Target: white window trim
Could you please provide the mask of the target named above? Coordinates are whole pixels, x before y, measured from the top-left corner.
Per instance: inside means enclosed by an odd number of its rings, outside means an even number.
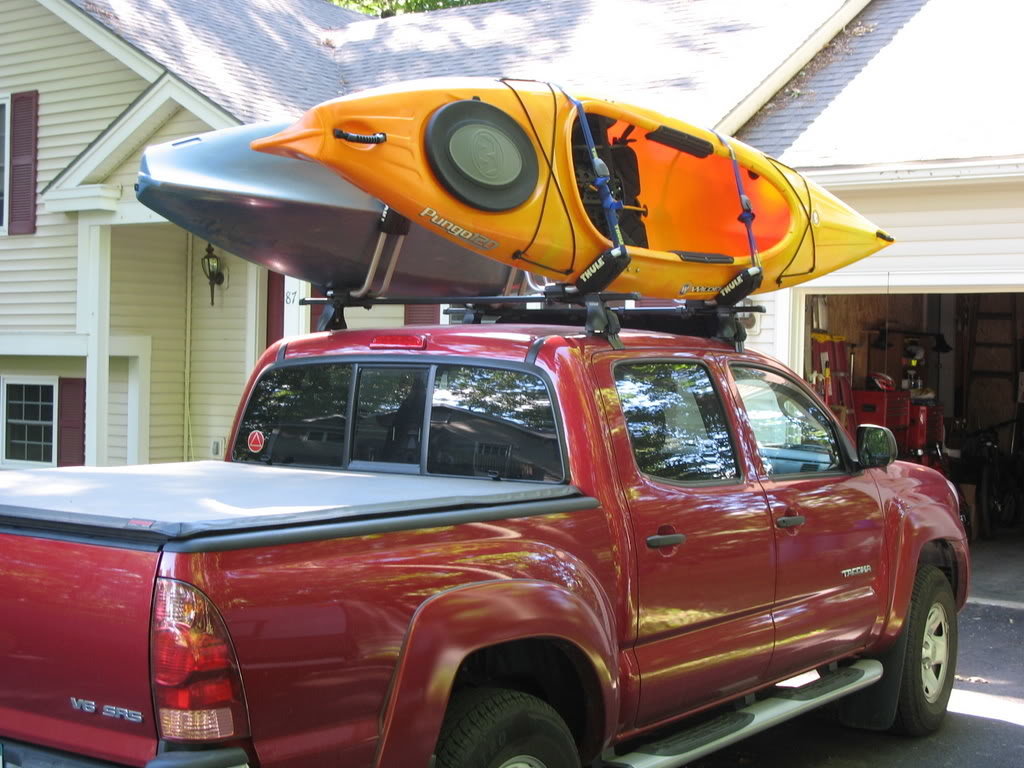
[[[0,236],[6,236],[8,229],[10,202],[10,190],[9,183],[11,160],[10,146],[11,128],[11,94],[0,93],[0,104],[5,107],[3,121],[4,119],[3,144],[2,148],[3,167],[0,173],[0,182],[3,193],[3,201],[0,205],[0,213],[2,217],[0,221]]]
[[[10,376],[0,376],[0,469],[57,467],[59,441],[58,426],[59,389],[58,377],[46,376],[29,376],[14,375]],[[8,460],[6,454],[7,395],[7,384],[48,385],[53,387],[53,402],[52,461],[46,462]]]

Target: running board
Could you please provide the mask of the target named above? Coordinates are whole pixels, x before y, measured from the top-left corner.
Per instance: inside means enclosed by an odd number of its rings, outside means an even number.
[[[641,747],[625,755],[612,756],[597,764],[604,768],[678,768],[706,755],[877,682],[883,675],[882,663],[874,660],[861,660],[848,667],[843,667],[801,687],[793,688],[776,688],[772,696]]]

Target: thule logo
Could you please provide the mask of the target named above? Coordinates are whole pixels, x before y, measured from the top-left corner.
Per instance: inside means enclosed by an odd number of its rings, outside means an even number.
[[[580,282],[584,282],[598,272],[605,264],[604,256],[602,255],[589,267],[582,273],[579,279]]]
[[[74,697],[70,697],[71,706],[76,710],[84,713],[95,714],[100,714],[103,716],[123,720],[134,723],[143,723],[143,716],[141,712],[111,705],[104,705],[99,708],[95,701]]]

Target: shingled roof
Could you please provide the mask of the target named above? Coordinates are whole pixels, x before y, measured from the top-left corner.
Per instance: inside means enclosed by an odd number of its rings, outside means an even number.
[[[505,0],[496,3],[352,22],[330,35],[346,92],[418,77],[460,75],[524,77],[553,81],[577,91],[640,103],[703,125],[715,125],[785,61],[844,4],[843,0],[789,0],[783,3],[758,0],[604,0]]]
[[[799,168],[871,165],[1017,156],[1024,154],[1024,116],[1019,85],[1024,5],[1001,0],[874,0],[830,45],[825,48],[740,131],[741,139]]]
[[[418,77],[445,75],[516,76],[552,80],[581,91],[641,103],[701,124],[715,125],[787,61],[850,0],[791,0],[768,3],[758,0],[538,0],[514,0],[378,19],[341,9],[324,0],[67,0],[243,122],[291,116],[321,101],[355,90]]]
[[[243,122],[293,116],[310,106],[340,94],[340,74],[331,49],[323,44],[324,31],[367,18],[362,14],[335,6],[323,0],[86,0],[67,0]]]

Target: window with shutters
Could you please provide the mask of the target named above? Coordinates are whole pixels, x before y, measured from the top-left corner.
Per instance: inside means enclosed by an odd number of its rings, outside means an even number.
[[[57,392],[57,379],[50,377],[5,377],[0,380],[0,434],[0,466],[14,467],[57,466],[56,436]]]
[[[8,159],[10,154],[9,141],[9,135],[10,97],[0,93],[0,234],[6,234],[8,218],[8,196],[9,179]]]

